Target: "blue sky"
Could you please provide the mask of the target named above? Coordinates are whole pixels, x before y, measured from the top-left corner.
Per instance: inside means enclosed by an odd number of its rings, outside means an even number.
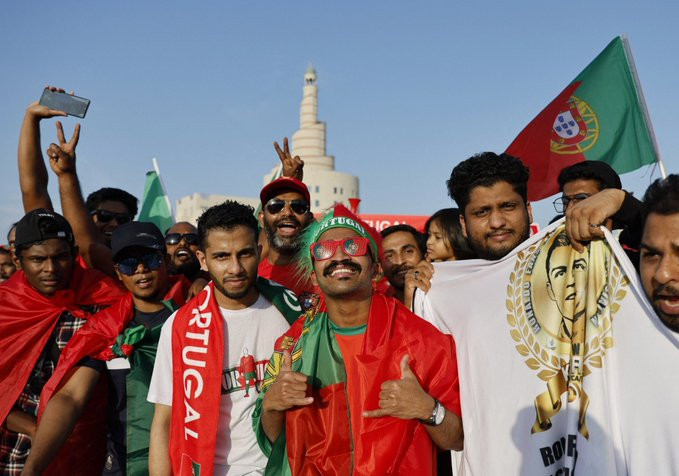
[[[25,107],[39,97],[45,84],[59,85],[93,101],[82,127],[78,156],[79,173],[85,194],[103,186],[118,186],[142,198],[145,173],[157,157],[172,201],[195,192],[257,196],[263,176],[278,160],[271,144],[297,130],[304,71],[311,60],[319,75],[319,117],[328,124],[328,153],[335,156],[337,169],[359,175],[363,213],[429,214],[451,204],[444,186],[453,166],[479,150],[503,151],[520,130],[618,34],[628,35],[667,172],[679,172],[679,134],[674,133],[678,106],[679,34],[675,24],[679,14],[676,2],[570,2],[518,1],[514,2],[309,2],[214,2],[7,2],[0,20],[0,86],[3,107],[0,131],[3,171],[0,181],[0,231],[22,215],[16,168],[17,139]],[[640,195],[650,181],[650,168],[623,176],[624,186]],[[550,200],[534,204],[537,220],[544,226],[552,215]],[[53,120],[43,124],[43,150],[55,139]],[[69,135],[76,121],[69,117],[64,124]],[[52,179],[51,194],[56,203],[57,192]]]

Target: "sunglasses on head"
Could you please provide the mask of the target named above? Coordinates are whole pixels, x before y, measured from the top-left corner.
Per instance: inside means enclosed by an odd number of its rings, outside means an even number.
[[[266,206],[266,210],[271,214],[279,214],[287,204],[295,214],[300,215],[307,213],[309,210],[309,204],[304,200],[299,199],[293,200],[285,200],[274,198],[267,202]]]
[[[186,233],[182,234],[178,233],[168,233],[165,238],[165,243],[168,245],[175,245],[182,241],[182,239],[185,240],[188,245],[193,245],[198,244],[198,235],[195,233]]]
[[[127,223],[132,220],[129,214],[123,213],[116,213],[105,210],[94,210],[89,214],[96,215],[99,222],[103,223],[107,223],[115,219],[119,225]]]
[[[129,257],[119,260],[116,264],[119,271],[123,274],[130,276],[136,274],[140,261],[145,268],[152,271],[157,270],[163,265],[164,257],[158,253],[150,253],[139,257]]]
[[[351,237],[340,240],[328,240],[315,243],[310,246],[310,250],[313,258],[318,261],[322,261],[332,258],[335,254],[337,249],[341,246],[345,254],[354,257],[359,257],[367,254],[369,241],[366,237]]]

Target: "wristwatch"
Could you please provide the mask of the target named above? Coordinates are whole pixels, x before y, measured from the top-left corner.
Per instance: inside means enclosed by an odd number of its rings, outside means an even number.
[[[435,403],[434,410],[433,408],[432,414],[429,419],[423,420],[419,420],[424,424],[434,426],[439,426],[443,422],[445,415],[445,407],[436,399],[434,399]]]

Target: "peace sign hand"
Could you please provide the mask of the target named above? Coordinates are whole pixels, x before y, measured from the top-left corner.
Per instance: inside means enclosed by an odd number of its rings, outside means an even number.
[[[281,162],[282,166],[282,176],[294,178],[300,181],[303,181],[303,169],[304,163],[299,156],[292,157],[290,151],[287,136],[284,139],[284,147],[282,151],[277,142],[274,142],[274,146]]]
[[[80,124],[76,124],[72,137],[67,143],[61,122],[57,121],[56,126],[59,145],[51,143],[47,151],[51,167],[55,174],[59,176],[70,173],[75,173],[76,167],[76,147],[79,140],[80,128]]]

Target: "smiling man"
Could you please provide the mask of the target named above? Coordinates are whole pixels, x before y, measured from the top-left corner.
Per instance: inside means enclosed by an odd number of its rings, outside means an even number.
[[[423,235],[410,225],[402,224],[388,227],[381,231],[382,241],[382,254],[380,261],[384,274],[392,288],[390,294],[401,302],[404,302],[404,290],[406,273],[413,268],[424,258],[425,250],[425,241]]]
[[[264,372],[264,368],[275,340],[302,311],[293,293],[256,275],[261,252],[258,242],[258,227],[253,208],[231,200],[206,210],[198,221],[198,255],[202,268],[209,273],[212,282],[170,318],[163,327],[148,398],[156,406],[151,435],[150,474],[213,474],[217,475],[262,473],[267,457],[259,450],[251,424],[251,416]]]
[[[9,475],[20,474],[31,448],[31,439],[35,436],[36,420],[42,389],[54,372],[62,351],[74,335],[96,311],[117,301],[123,295],[116,283],[98,271],[84,269],[76,263],[77,249],[71,227],[64,217],[45,209],[36,209],[26,214],[16,225],[15,258],[20,268],[0,289],[0,321],[2,325],[0,336],[0,352],[3,356],[0,372],[0,419],[3,423],[0,432],[3,443],[0,447],[0,473]],[[78,469],[102,468],[105,440],[103,411],[105,403],[104,395],[98,395],[74,432],[69,446],[60,455],[51,470],[79,474]]]
[[[310,212],[310,196],[307,186],[302,182],[294,178],[286,177],[281,177],[266,185],[260,192],[260,197],[262,208],[259,214],[259,220],[268,240],[268,255],[259,263],[258,274],[262,277],[273,280],[294,291],[298,296],[304,292],[313,292],[313,285],[306,279],[302,278],[293,257],[300,251],[301,234],[308,225],[313,220],[313,216]]]
[[[373,292],[372,280],[377,276],[380,237],[344,206],[337,205],[318,223],[311,225],[305,234],[306,242],[299,256],[304,268],[322,292],[320,301],[303,315],[277,342],[270,360],[254,418],[254,424],[260,446],[269,457],[266,474],[357,474],[436,474],[435,447],[460,449],[463,443],[454,342],[405,308],[395,299]]]
[[[51,460],[67,437],[89,399],[102,373],[106,372],[111,383],[108,408],[108,431],[107,452],[103,475],[146,474],[148,469],[149,430],[153,414],[153,407],[146,399],[158,341],[162,324],[183,302],[190,283],[182,276],[171,281],[168,275],[164,239],[157,227],[150,223],[131,222],[117,227],[112,236],[112,248],[115,267],[118,277],[128,291],[128,295],[115,305],[92,316],[64,350],[54,375],[45,387],[42,397],[44,410],[25,469],[25,475],[40,474]]]

